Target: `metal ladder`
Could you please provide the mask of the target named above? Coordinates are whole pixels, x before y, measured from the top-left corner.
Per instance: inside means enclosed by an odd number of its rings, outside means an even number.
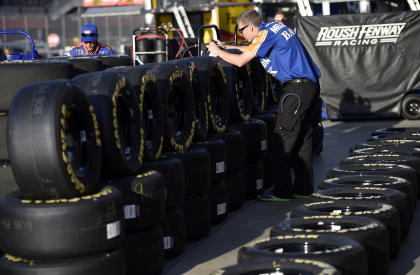
[[[420,4],[418,0],[407,0],[407,1],[409,5],[411,10],[414,11],[419,11],[420,9]]]
[[[183,33],[185,38],[195,38],[194,32],[193,31],[189,20],[184,7],[180,6],[175,3],[172,9],[176,20],[179,27]]]

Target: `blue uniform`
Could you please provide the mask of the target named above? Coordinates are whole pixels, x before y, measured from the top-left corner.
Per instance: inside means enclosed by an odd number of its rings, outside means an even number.
[[[103,45],[100,43],[99,42],[94,53],[89,53],[84,44],[85,43],[79,43],[71,48],[69,52],[69,55],[72,56],[77,56],[96,55],[112,55],[116,53],[112,50],[112,48],[106,45]]]
[[[317,83],[321,75],[319,68],[315,64],[304,46],[293,30],[280,23],[274,22],[262,23],[259,28],[259,32],[257,37],[252,41],[247,50],[260,57],[260,61],[266,71],[275,77],[275,78],[284,83],[294,79],[305,78]]]

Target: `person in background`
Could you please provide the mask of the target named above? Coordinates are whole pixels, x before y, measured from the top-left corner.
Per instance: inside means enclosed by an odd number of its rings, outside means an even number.
[[[280,99],[273,139],[273,164],[277,173],[277,178],[275,184],[274,195],[268,194],[260,195],[258,199],[270,201],[288,201],[294,197],[298,198],[307,196],[313,193],[314,185],[312,165],[312,136],[314,116],[311,111],[320,93],[319,79],[322,74],[308,52],[294,31],[285,25],[276,22],[264,23],[261,16],[254,10],[246,10],[237,17],[238,31],[248,41],[252,43],[248,46],[236,46],[223,44],[219,41],[211,41],[207,47],[211,53],[232,64],[241,67],[257,56],[267,72],[283,83],[284,91]],[[241,50],[241,54],[232,54],[221,48]],[[294,183],[292,179],[291,168],[294,170]]]
[[[283,12],[280,10],[278,11],[277,11],[274,17],[274,21],[280,23],[284,25],[286,25],[285,22],[286,18],[287,19]]]
[[[85,24],[81,30],[81,43],[74,46],[70,49],[69,54],[71,56],[76,56],[97,55],[111,55],[115,54],[111,47],[102,44],[98,42],[98,35],[97,26],[93,24]]]

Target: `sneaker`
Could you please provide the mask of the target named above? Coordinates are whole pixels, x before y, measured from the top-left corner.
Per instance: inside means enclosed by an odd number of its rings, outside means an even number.
[[[309,198],[309,195],[304,195],[294,194],[293,197],[296,198],[304,199]]]
[[[276,195],[268,194],[260,194],[262,195],[258,195],[258,199],[262,201],[279,202],[288,202],[292,200],[289,198],[281,198],[274,196]]]

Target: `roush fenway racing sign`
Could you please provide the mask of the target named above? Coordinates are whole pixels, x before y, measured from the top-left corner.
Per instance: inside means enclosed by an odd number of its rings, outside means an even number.
[[[365,14],[302,17],[297,20],[297,33],[321,71],[321,95],[326,105],[328,118],[337,118],[361,116],[394,116],[400,114],[400,102],[405,93],[420,88],[420,12],[398,12],[400,13]]]

